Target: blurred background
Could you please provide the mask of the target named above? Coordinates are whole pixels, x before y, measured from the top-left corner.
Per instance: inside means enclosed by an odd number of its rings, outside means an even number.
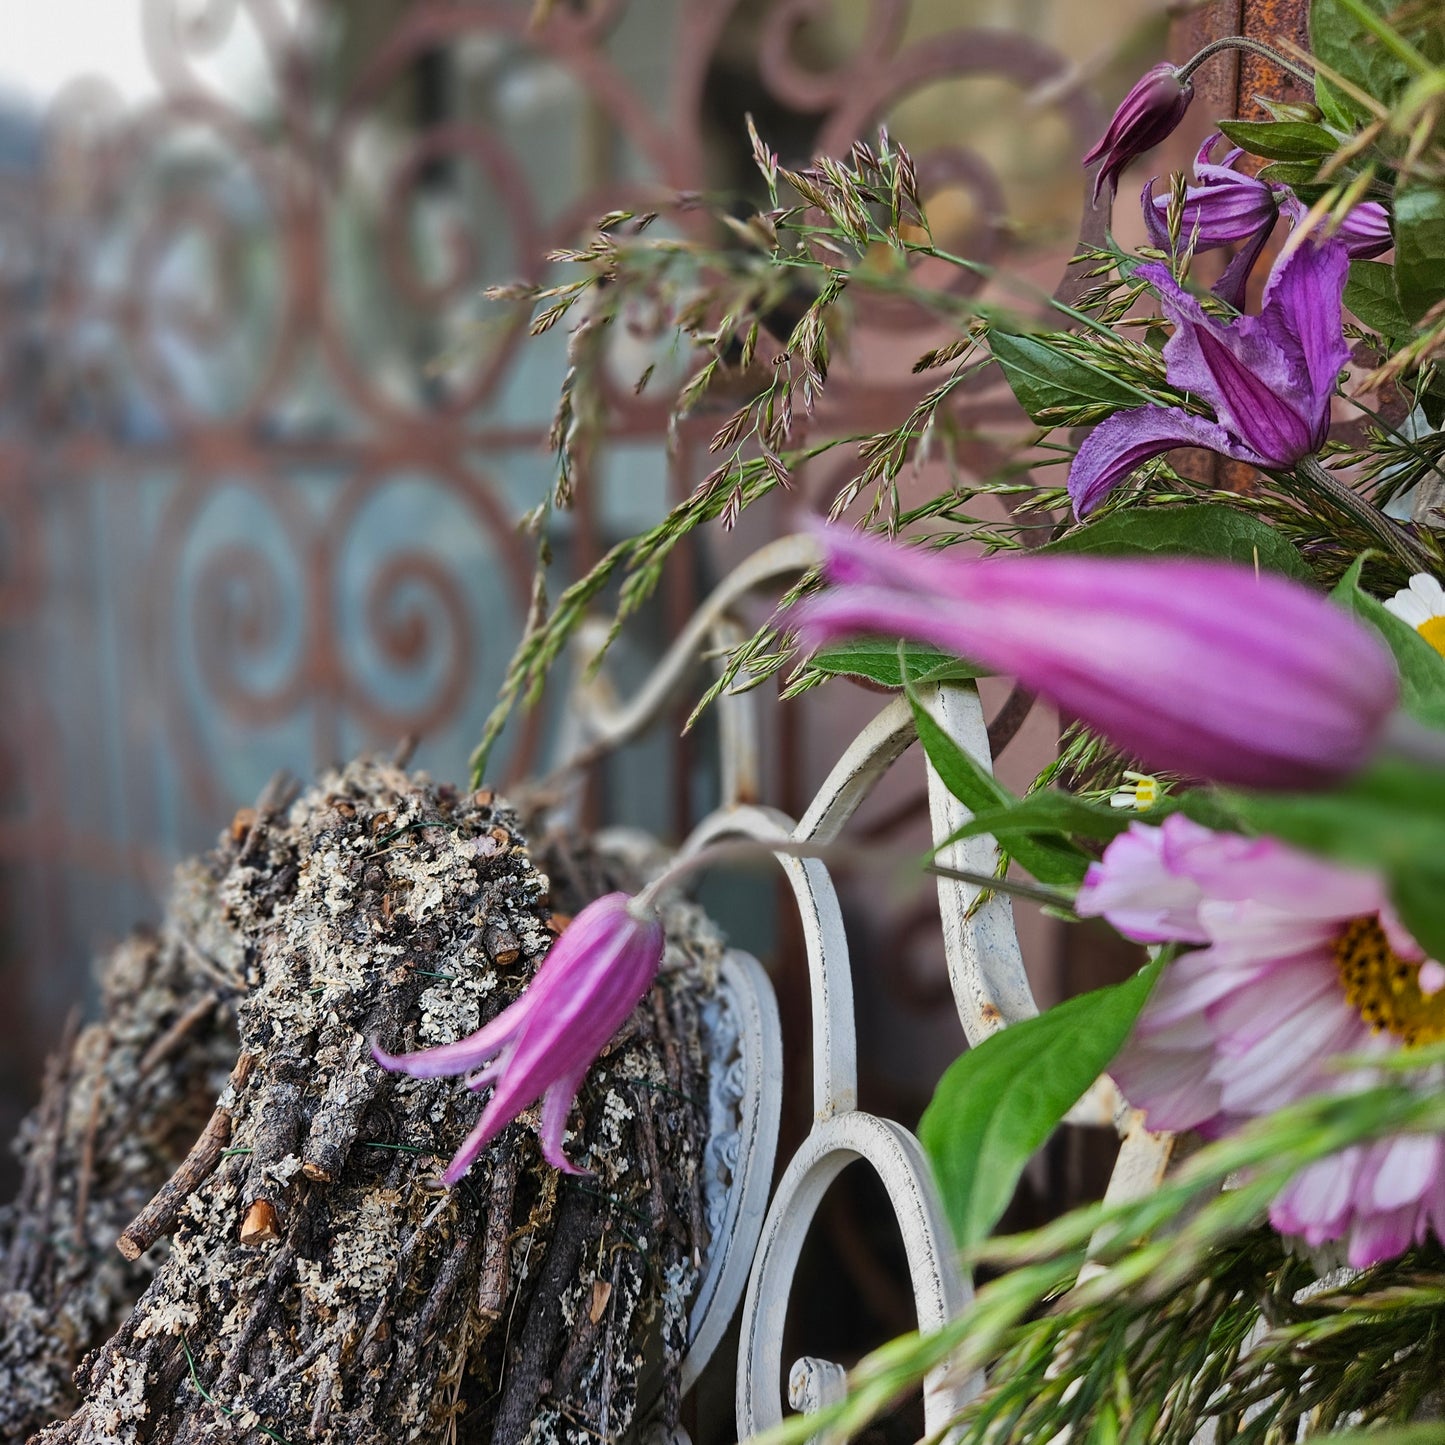
[[[160,915],[171,865],[209,842],[280,768],[308,777],[325,764],[415,735],[417,765],[459,784],[524,618],[535,548],[515,527],[555,480],[546,436],[565,366],[565,333],[528,340],[525,316],[483,300],[484,286],[548,276],[547,251],[585,239],[589,221],[616,207],[650,208],[681,188],[725,194],[738,214],[762,202],[743,117],[792,165],[887,127],[915,155],[939,243],[1020,270],[1051,291],[1073,254],[1086,201],[1079,159],[1130,82],[1163,52],[1249,22],[1241,4],[1168,5],[1159,0],[157,0],[47,0],[8,16],[0,58],[0,670],[0,1137],[37,1097],[44,1054],[87,993],[91,958],[110,941]],[[575,576],[615,541],[653,523],[706,472],[714,415],[666,446],[666,385],[689,369],[664,327],[617,332],[607,435],[575,508],[550,524],[558,578]],[[962,1040],[945,977],[934,906],[924,896],[855,899],[865,1103],[910,1123]],[[592,790],[593,816],[679,837],[715,796],[707,729],[681,742],[673,729],[611,762]],[[896,426],[923,388],[908,365],[938,334],[898,311],[861,315],[814,432]],[[768,800],[795,813],[879,700],[841,684],[783,709],[768,706]],[[773,507],[674,556],[657,604],[626,630],[616,666],[634,680],[725,569],[796,514]],[[772,895],[761,885],[755,906],[719,898],[748,946],[773,956],[790,1031],[806,1039],[806,993],[768,929]],[[998,384],[960,397],[959,423],[981,471],[1025,422]],[[515,778],[546,759],[561,687],[507,733],[494,772]],[[922,817],[921,766],[878,800],[864,826],[890,838]],[[1057,721],[1036,712],[1001,766],[1021,786],[1049,754]],[[855,1273],[884,1327],[903,1329],[911,1306],[861,1248]],[[1061,989],[1052,936],[1033,920],[1026,943],[1041,997]],[[847,458],[802,480],[805,496],[831,497]],[[948,484],[947,473],[926,466],[903,480],[920,493]],[[1224,66],[1207,83],[1231,105],[1239,79]],[[1067,991],[1098,983],[1097,962],[1069,972]],[[631,383],[650,360],[661,378],[639,399]],[[867,1209],[828,1228],[858,1234]]]

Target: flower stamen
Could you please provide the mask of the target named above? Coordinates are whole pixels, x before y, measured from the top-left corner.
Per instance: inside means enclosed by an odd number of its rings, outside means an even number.
[[[1347,1000],[1374,1032],[1388,1031],[1408,1046],[1445,1041],[1445,990],[1427,995],[1420,986],[1421,963],[1404,959],[1394,951],[1376,915],[1366,915],[1349,922],[1334,944],[1335,960]]]

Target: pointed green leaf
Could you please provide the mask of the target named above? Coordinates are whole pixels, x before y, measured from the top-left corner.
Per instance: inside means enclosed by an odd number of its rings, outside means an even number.
[[[1308,582],[1313,577],[1297,550],[1271,526],[1232,507],[1217,502],[1170,507],[1129,508],[1113,511],[1036,550],[1041,553],[1103,554],[1122,556],[1159,556],[1172,555],[1229,560],[1275,572]]]
[[[1396,292],[1394,267],[1386,264],[1367,260],[1355,260],[1350,264],[1348,281],[1344,293],[1344,305],[1355,317],[1386,339],[1393,341],[1408,338],[1413,330],[1412,324],[1402,309]]]
[[[1413,322],[1419,322],[1432,308],[1445,299],[1445,189],[1436,183],[1414,182],[1397,186],[1393,204],[1393,230],[1395,238],[1394,280],[1401,310]]]
[[[893,639],[862,638],[822,648],[811,660],[813,666],[826,673],[865,679],[883,687],[898,688],[902,686],[904,673],[900,666],[898,643]],[[907,643],[904,655],[908,679],[913,682],[969,679],[988,674],[988,670],[933,648]]]
[[[1118,1052],[1143,1007],[1163,963],[1157,961],[1126,982],[1070,999],[1037,1017],[1010,1025],[969,1050],[947,1070],[919,1124],[919,1137],[932,1162],[947,1213],[961,1248],[967,1249],[986,1239],[1007,1207],[1021,1173],[1030,1158]]]
[[[1151,404],[1153,398],[1136,387],[1059,349],[1044,333],[1033,335],[1010,334],[993,328],[988,335],[991,353],[1002,369],[1017,400],[1033,420],[1044,424],[1058,424],[1059,416],[1050,414],[1060,409],[1109,408],[1116,410],[1129,409]]]
[[[1015,795],[996,781],[991,772],[955,742],[923,706],[911,684],[906,687],[919,738],[930,762],[951,794],[974,813],[1012,808],[1019,802]],[[1020,835],[1010,841],[1009,854],[1040,883],[1073,887],[1082,879],[1088,860],[1078,849],[1047,839]]]
[[[1332,154],[1340,145],[1336,136],[1320,125],[1304,122],[1251,122],[1235,120],[1221,120],[1218,127],[1230,140],[1250,153],[1270,160],[1295,161],[1320,160]]]

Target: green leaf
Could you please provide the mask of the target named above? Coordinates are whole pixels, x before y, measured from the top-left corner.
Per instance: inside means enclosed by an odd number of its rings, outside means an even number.
[[[938,775],[951,794],[975,814],[1011,808],[1018,803],[1017,796],[997,782],[990,772],[955,742],[922,705],[911,683],[906,687],[920,742]],[[1020,834],[1009,849],[1010,855],[1040,883],[1073,887],[1082,879],[1088,860],[1078,849]]]
[[[1413,322],[1419,322],[1431,308],[1445,298],[1445,188],[1425,183],[1411,182],[1397,186],[1393,204],[1393,230],[1395,238],[1394,280],[1401,310]]]
[[[1405,709],[1423,721],[1435,725],[1445,723],[1445,658],[1411,626],[1360,587],[1360,577],[1366,557],[1362,556],[1353,563],[1330,595],[1356,617],[1374,628],[1390,648],[1400,672],[1402,703]]]
[[[978,811],[971,821],[955,831],[938,849],[969,837],[991,834],[1012,851],[1012,840],[1018,836],[1056,835],[1062,837],[1076,836],[1094,839],[1111,839],[1127,829],[1130,823],[1140,816],[1137,812],[1089,802],[1067,793],[1053,790],[1042,790],[1023,797],[1005,807]]]
[[[1032,419],[1043,424],[1057,423],[1058,418],[1047,414],[1055,409],[1105,406],[1122,410],[1152,403],[1152,398],[1132,385],[1059,349],[1045,334],[1021,335],[990,329],[989,347],[1019,402]]]
[[[1043,553],[1102,554],[1130,556],[1178,555],[1201,558],[1219,558],[1253,566],[1256,557],[1261,568],[1308,582],[1313,576],[1295,548],[1268,524],[1224,504],[1206,503],[1173,507],[1130,508],[1114,511],[1036,550]]]
[[[1388,264],[1366,260],[1355,260],[1350,264],[1348,281],[1344,293],[1344,304],[1356,318],[1388,340],[1396,341],[1409,337],[1414,328],[1402,309],[1396,292],[1394,268]]]
[[[1322,62],[1387,107],[1399,98],[1417,72],[1403,56],[1402,48],[1381,37],[1390,33],[1383,20],[1400,9],[1399,0],[1312,0],[1310,18],[1311,51]],[[1316,82],[1316,101],[1328,120],[1351,130],[1359,123],[1373,118],[1366,107],[1320,75]],[[1426,61],[1439,63],[1445,55],[1445,29],[1433,21],[1429,6],[1420,6],[1417,19],[1405,32],[1406,50],[1417,47]],[[1359,14],[1361,9],[1368,13],[1363,21]]]
[[[1339,145],[1338,138],[1322,126],[1305,122],[1251,122],[1235,120],[1221,120],[1218,127],[1230,140],[1250,153],[1270,160],[1289,161],[1316,160],[1332,155]]]
[[[1318,165],[1314,163],[1290,162],[1273,162],[1261,168],[1258,175],[1261,180],[1274,184],[1288,186],[1307,204],[1311,205],[1329,190],[1329,186],[1318,181]]]
[[[1438,960],[1445,957],[1445,859],[1415,859],[1391,870],[1389,875],[1391,900],[1405,927],[1430,957]]]
[[[903,684],[903,674],[899,661],[899,646],[896,640],[866,638],[830,646],[819,651],[811,660],[813,666],[826,673],[861,678],[887,688],[900,688]],[[909,643],[904,650],[908,681],[915,682],[971,679],[988,674],[989,670],[935,649]]]
[[[1068,1000],[1037,1017],[1016,1023],[985,1039],[958,1059],[946,1072],[920,1122],[919,1137],[933,1165],[946,1210],[961,1249],[984,1241],[1004,1212],[1027,1161],[1118,1052],[1145,1003],[1163,962],[1157,961],[1127,981]]]

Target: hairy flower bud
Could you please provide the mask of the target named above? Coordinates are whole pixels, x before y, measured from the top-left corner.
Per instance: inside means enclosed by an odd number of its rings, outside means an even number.
[[[808,646],[859,634],[916,639],[1009,675],[1103,734],[1149,767],[1244,786],[1294,788],[1326,785],[1366,763],[1399,699],[1393,659],[1374,633],[1321,595],[1285,578],[1222,562],[1046,556],[955,558],[830,528],[823,531],[831,589],[800,604],[792,618]]]
[[[582,909],[554,944],[523,994],[481,1029],[454,1043],[396,1056],[372,1044],[373,1056],[382,1067],[421,1078],[468,1074],[471,1089],[495,1086],[491,1099],[442,1177],[449,1186],[459,1182],[487,1144],[525,1109],[542,1099],[539,1139],[545,1160],[561,1171],[578,1173],[561,1148],[568,1114],[588,1069],[651,986],[661,961],[664,940],[661,922],[634,909],[632,899],[620,892],[604,896]]]

